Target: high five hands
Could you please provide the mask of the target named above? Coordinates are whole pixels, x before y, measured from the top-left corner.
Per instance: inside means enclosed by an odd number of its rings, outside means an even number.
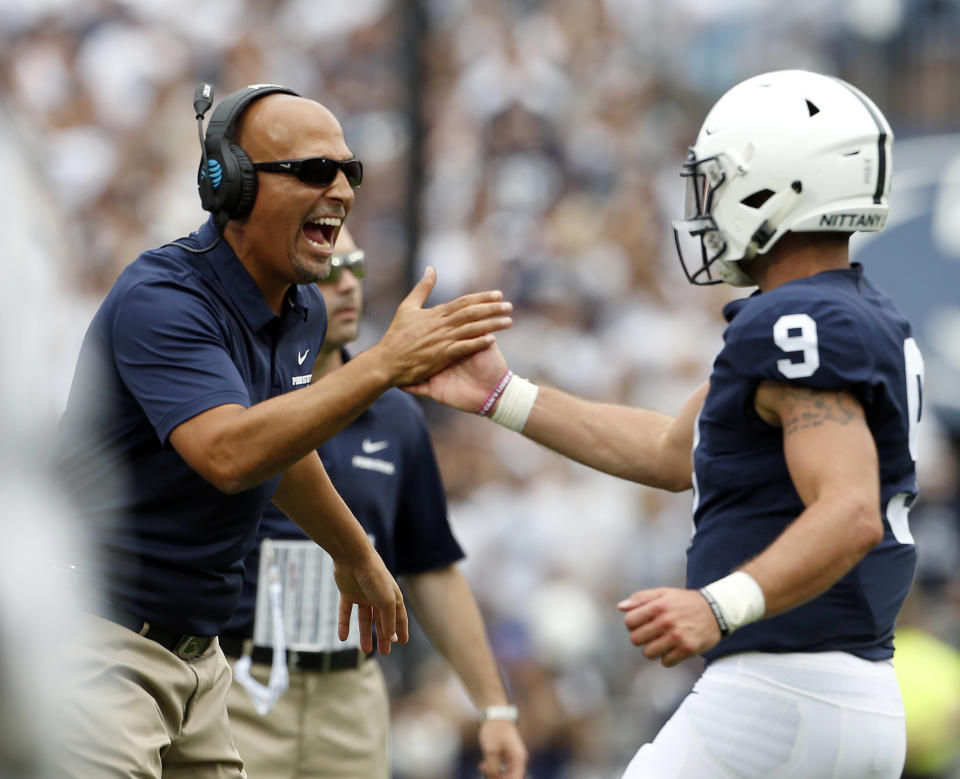
[[[387,331],[378,344],[389,364],[394,385],[406,388],[423,383],[452,364],[491,347],[495,341],[493,333],[511,327],[512,304],[503,300],[501,291],[494,290],[467,294],[430,308],[423,307],[436,283],[436,272],[428,267],[423,277],[401,303]]]

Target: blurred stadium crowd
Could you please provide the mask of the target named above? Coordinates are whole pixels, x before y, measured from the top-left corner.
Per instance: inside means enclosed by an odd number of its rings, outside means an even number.
[[[499,339],[516,373],[591,397],[673,410],[707,374],[722,333],[721,307],[732,290],[688,287],[676,263],[669,226],[682,201],[679,164],[705,110],[725,87],[752,73],[789,66],[834,72],[871,93],[901,137],[960,130],[960,2],[945,0],[860,0],[790,4],[749,0],[658,2],[651,0],[330,0],[0,0],[0,105],[3,147],[16,147],[33,192],[6,185],[6,199],[31,198],[37,230],[16,248],[47,268],[46,282],[65,291],[65,306],[55,314],[58,360],[45,366],[52,387],[65,397],[76,349],[89,317],[121,269],[141,251],[194,229],[203,218],[194,186],[199,147],[190,104],[197,81],[212,81],[220,97],[251,82],[280,82],[326,104],[342,121],[351,146],[367,169],[349,225],[370,259],[364,345],[384,328],[413,277],[428,263],[438,269],[437,301],[473,289],[500,287],[515,305],[515,327]],[[682,582],[691,497],[648,490],[578,467],[480,419],[426,407],[449,495],[455,531],[469,555],[463,567],[478,596],[507,680],[518,703],[534,779],[616,777],[634,751],[668,717],[699,671],[695,663],[668,671],[646,661],[629,643],[614,603],[637,588]],[[920,501],[910,516],[922,562],[917,587],[902,618],[906,643],[944,659],[910,665],[917,704],[928,715],[912,744],[911,776],[956,777],[960,743],[960,430],[926,415]],[[474,719],[467,699],[420,634],[383,661],[394,695],[393,755],[397,779],[474,776]],[[419,122],[409,119],[411,95],[423,101]]]

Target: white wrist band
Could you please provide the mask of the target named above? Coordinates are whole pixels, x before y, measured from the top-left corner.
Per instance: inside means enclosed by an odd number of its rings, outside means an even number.
[[[538,392],[538,386],[523,378],[513,375],[500,395],[495,409],[489,418],[494,422],[517,432],[521,432],[534,405]]]
[[[479,718],[481,722],[493,721],[495,720],[500,721],[517,722],[519,717],[518,709],[515,705],[509,704],[504,705],[497,705],[485,707],[479,711]]]
[[[725,636],[745,625],[763,618],[766,611],[765,596],[759,585],[751,575],[743,571],[737,571],[700,589],[701,593],[713,610],[721,629],[721,633]]]

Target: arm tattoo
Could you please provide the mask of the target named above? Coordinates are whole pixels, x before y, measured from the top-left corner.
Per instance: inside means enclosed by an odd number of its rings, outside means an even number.
[[[785,437],[797,431],[820,426],[828,422],[834,422],[845,426],[855,419],[863,418],[862,410],[855,404],[847,394],[840,392],[812,390],[804,387],[784,386],[779,393],[779,405],[785,407],[782,422],[783,433]]]

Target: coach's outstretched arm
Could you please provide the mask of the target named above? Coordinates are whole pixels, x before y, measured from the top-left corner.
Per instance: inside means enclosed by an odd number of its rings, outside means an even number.
[[[509,327],[511,304],[503,301],[500,291],[471,293],[430,308],[423,308],[437,278],[432,267],[401,303],[387,332],[376,345],[361,353],[344,366],[301,391],[285,393],[248,407],[228,403],[205,411],[177,426],[170,434],[170,443],[192,468],[223,492],[237,493],[268,480],[313,451],[347,425],[388,388],[420,381],[454,361],[493,343],[493,332]]]
[[[404,387],[407,391],[468,412],[483,413],[494,420],[559,453],[591,467],[628,480],[673,491],[681,491],[692,487],[692,452],[694,423],[707,391],[706,383],[697,389],[675,417],[655,411],[586,400],[551,387],[537,386],[508,373],[507,364],[497,345],[493,345],[453,364],[423,383]]]

